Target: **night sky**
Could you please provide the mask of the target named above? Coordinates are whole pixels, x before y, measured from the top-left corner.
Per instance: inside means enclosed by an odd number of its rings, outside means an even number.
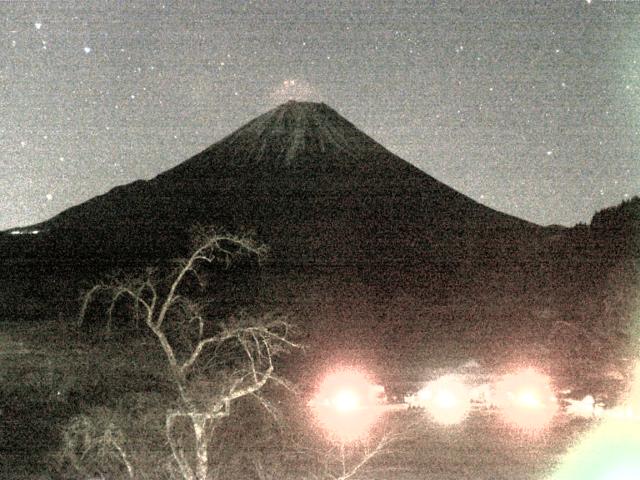
[[[261,113],[291,98],[325,102],[397,155],[459,191],[491,207],[540,224],[588,222],[595,211],[640,193],[640,1],[444,1],[386,2],[359,1],[189,2],[1,0],[0,6],[0,229],[36,223],[120,184],[151,177],[187,159]]]

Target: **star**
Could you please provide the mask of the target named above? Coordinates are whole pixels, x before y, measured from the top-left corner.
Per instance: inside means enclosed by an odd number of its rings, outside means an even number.
[[[53,197],[54,196],[50,193],[49,192],[46,196],[46,198],[48,202],[52,201]]]
[[[220,27],[203,32],[184,25],[199,21],[197,12],[179,2],[158,1],[154,9],[142,0],[130,0],[131,9],[148,10],[149,15],[129,15],[129,7],[111,11],[109,19],[91,2],[81,9],[76,3],[39,0],[4,2],[0,4],[29,4],[29,8],[10,8],[1,44],[15,80],[9,86],[14,102],[7,106],[12,125],[0,127],[0,163],[8,162],[17,175],[9,181],[13,205],[26,205],[0,215],[0,230],[20,223],[29,224],[54,212],[49,207],[69,207],[80,198],[56,197],[54,186],[65,175],[82,184],[87,198],[112,188],[118,181],[101,176],[102,161],[112,157],[109,145],[119,142],[129,114],[139,121],[141,140],[127,146],[143,166],[127,173],[128,177],[157,174],[184,159],[182,148],[193,152],[206,142],[210,144],[254,116],[288,100],[323,101],[367,133],[372,132],[383,146],[394,145],[400,157],[435,175],[441,182],[492,201],[497,209],[514,209],[506,191],[497,196],[492,187],[505,182],[525,162],[535,180],[523,188],[530,197],[520,203],[519,215],[535,222],[569,224],[588,219],[595,210],[633,193],[626,183],[638,173],[635,166],[617,186],[607,175],[616,170],[592,168],[606,161],[617,167],[633,155],[633,143],[640,138],[640,127],[619,119],[633,118],[634,99],[640,93],[640,56],[630,54],[620,58],[620,69],[605,69],[601,60],[609,54],[607,42],[594,42],[578,53],[582,69],[576,69],[575,47],[581,41],[585,22],[625,40],[634,37],[633,24],[600,16],[606,3],[582,0],[584,22],[561,23],[567,11],[561,2],[545,2],[545,9],[508,2],[496,13],[489,6],[471,10],[439,9],[428,30],[417,28],[416,20],[433,15],[432,2],[397,2],[412,6],[394,11],[392,23],[384,21],[387,9],[342,7],[340,15],[323,18],[315,6],[301,16],[285,10],[285,21],[297,22],[295,35],[281,35],[273,6],[256,9],[219,8],[207,14]],[[471,163],[467,156],[497,153],[506,142],[506,149],[519,151],[483,171],[482,179],[466,172]],[[26,169],[20,163],[35,164],[41,148],[53,152],[47,175],[33,175],[33,191],[22,188]],[[566,191],[556,198],[543,200],[538,194],[556,179],[546,171],[569,172]],[[541,14],[544,22],[534,23],[517,49],[505,49],[503,39],[517,37],[522,17]],[[148,18],[160,13],[162,28],[174,33],[168,46],[161,35],[148,35]],[[230,42],[235,25],[247,23],[251,31]],[[434,37],[449,40],[437,48],[428,48]],[[77,158],[86,158],[86,176],[81,176]],[[144,143],[155,135],[173,141]],[[45,84],[57,95],[42,95]],[[49,204],[44,200],[48,191],[55,197]],[[611,150],[621,152],[615,159],[608,159]],[[144,53],[146,49],[154,49],[153,59]],[[95,143],[80,140],[95,135]],[[109,168],[115,175],[124,166]],[[55,127],[46,140],[42,133]],[[478,183],[488,183],[487,189],[478,189]],[[196,135],[200,127],[209,133]],[[598,185],[606,185],[602,197]],[[619,101],[606,101],[613,94]],[[452,23],[461,22],[452,33]]]

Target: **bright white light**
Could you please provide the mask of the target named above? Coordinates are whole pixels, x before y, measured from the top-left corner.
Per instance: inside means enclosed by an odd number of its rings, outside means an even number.
[[[640,467],[636,466],[629,466],[623,465],[612,470],[606,473],[602,480],[636,480],[640,478]]]
[[[448,375],[431,382],[417,394],[423,405],[435,422],[446,425],[450,425],[459,423],[465,419],[471,407],[469,387],[457,376],[453,375]]]
[[[544,428],[554,416],[557,410],[557,403],[552,391],[550,381],[548,377],[531,369],[527,369],[504,376],[496,385],[497,405],[501,407],[501,413],[507,422],[521,429],[534,432]]]
[[[543,405],[535,391],[529,390],[522,390],[517,396],[517,402],[523,406],[531,408],[539,408]]]
[[[37,21],[34,25],[37,30],[38,30],[42,27],[42,23],[38,22]]]
[[[449,408],[454,408],[458,405],[459,401],[455,394],[448,390],[439,390],[436,396],[435,401],[439,407],[444,408],[451,409]]]
[[[339,411],[343,412],[347,412],[355,410],[359,407],[361,402],[359,397],[354,391],[345,389],[337,392],[332,402],[335,408]]]
[[[597,416],[602,413],[602,407],[595,404],[595,400],[592,395],[587,395],[581,400],[567,399],[568,404],[565,410],[566,414],[573,415],[584,417],[588,417]]]
[[[332,440],[337,440],[341,442],[351,442],[365,438],[372,427],[377,421],[381,412],[379,408],[380,394],[384,392],[383,388],[370,381],[367,375],[357,370],[340,368],[327,375],[318,387],[315,396],[309,403],[319,424],[327,433]]]
[[[88,54],[91,52],[91,48],[89,47],[84,47],[84,51],[87,55]]]
[[[619,420],[630,420],[635,419],[634,412],[632,407],[627,405],[621,405],[605,411],[607,417]]]
[[[423,388],[417,392],[417,396],[418,398],[421,402],[425,402],[430,400],[432,396],[432,392],[430,388],[429,387],[425,387]]]

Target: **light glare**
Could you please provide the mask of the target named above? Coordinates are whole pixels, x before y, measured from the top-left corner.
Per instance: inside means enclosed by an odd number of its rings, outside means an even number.
[[[522,390],[517,397],[518,403],[525,407],[534,408],[542,408],[542,403],[538,397],[536,392],[531,390]]]
[[[558,406],[552,390],[549,378],[532,369],[527,369],[511,374],[505,375],[496,386],[496,395],[498,405],[506,422],[525,431],[537,431],[547,426],[556,413]]]
[[[381,410],[379,404],[381,387],[370,381],[365,374],[353,369],[340,369],[328,375],[319,386],[314,397],[309,403],[319,424],[332,440],[344,443],[353,442],[365,438],[381,414]]]
[[[603,480],[636,480],[640,479],[640,466],[632,466],[624,465],[619,467],[615,468],[611,471],[606,473]]]
[[[454,375],[448,375],[430,383],[417,394],[419,398],[429,414],[435,422],[445,425],[452,425],[462,422],[467,416],[471,408],[469,388],[461,379]]]
[[[347,412],[355,410],[359,407],[360,400],[357,394],[351,390],[345,389],[337,392],[332,402],[336,409],[342,412]]]

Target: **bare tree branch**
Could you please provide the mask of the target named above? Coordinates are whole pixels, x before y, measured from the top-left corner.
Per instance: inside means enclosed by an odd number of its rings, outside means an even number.
[[[95,294],[102,288],[102,284],[96,284],[87,291],[82,297],[82,301],[78,319],[78,326],[82,325],[89,305]]]
[[[193,275],[200,286],[205,283],[198,269],[200,264],[218,262],[228,267],[233,259],[243,255],[255,255],[259,260],[266,252],[266,248],[247,237],[223,234],[217,234],[213,229],[201,229],[193,251],[189,257],[178,262],[170,275],[161,284],[153,269],[149,269],[140,277],[113,278],[107,282],[96,284],[83,295],[79,319],[80,324],[85,319],[89,305],[102,293],[108,294],[107,325],[111,329],[118,305],[125,301],[132,303],[135,322],[142,316],[145,324],[154,335],[162,349],[179,396],[180,407],[167,413],[165,420],[165,430],[172,456],[183,480],[206,480],[208,473],[208,446],[214,422],[230,415],[232,402],[242,397],[250,396],[255,398],[272,413],[275,408],[258,392],[271,380],[280,385],[288,385],[285,381],[275,376],[273,358],[283,352],[299,346],[290,339],[291,327],[284,319],[271,315],[256,318],[243,313],[212,329],[204,304],[185,296],[183,285],[188,275]],[[201,360],[205,364],[224,363],[233,373],[217,384],[216,393],[203,396],[195,367]],[[176,436],[176,423],[181,419],[190,424],[195,442],[194,457],[189,461]],[[128,456],[117,443],[113,445],[124,464],[128,465]]]
[[[195,480],[196,478],[194,473],[184,456],[184,454],[178,445],[173,435],[173,431],[175,420],[180,417],[184,417],[184,414],[180,412],[169,412],[166,417],[165,422],[165,426],[167,439],[172,452],[173,457],[176,462],[177,463],[184,480]]]

